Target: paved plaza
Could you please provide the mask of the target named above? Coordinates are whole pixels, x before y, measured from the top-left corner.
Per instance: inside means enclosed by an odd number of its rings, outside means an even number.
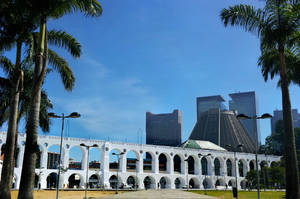
[[[106,197],[103,198],[106,199],[153,199],[195,199],[193,198],[202,199],[217,199],[217,198],[209,196],[204,195],[196,194],[189,192],[181,190],[146,190],[148,191],[143,190],[141,191],[131,192],[127,192],[122,194],[114,195]]]

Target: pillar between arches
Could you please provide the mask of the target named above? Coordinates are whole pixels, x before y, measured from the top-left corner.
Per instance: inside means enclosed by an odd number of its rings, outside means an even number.
[[[119,167],[119,171],[122,172],[126,172],[127,162],[126,154],[122,155],[119,156],[120,159],[119,162],[120,160],[119,165],[120,163]]]
[[[159,172],[159,160],[157,155],[155,155],[153,159],[154,159],[154,161],[152,164],[152,167],[154,162],[154,168],[154,169],[153,173],[158,174]]]

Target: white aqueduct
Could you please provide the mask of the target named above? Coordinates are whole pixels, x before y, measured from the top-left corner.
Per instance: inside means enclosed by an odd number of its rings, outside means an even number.
[[[69,169],[61,175],[59,184],[60,188],[67,188],[69,184],[69,178],[75,174],[79,183],[78,188],[83,187],[86,181],[87,157],[87,148],[79,145],[82,143],[89,145],[97,144],[101,155],[101,167],[97,170],[93,169],[89,169],[88,174],[88,179],[97,179],[100,184],[107,188],[113,188],[112,178],[116,181],[117,171],[110,169],[110,153],[112,150],[122,152],[125,154],[120,156],[120,161],[118,173],[118,184],[129,185],[129,178],[137,179],[137,184],[139,189],[150,188],[157,188],[159,182],[162,188],[174,189],[184,187],[188,182],[190,187],[198,189],[207,188],[214,188],[216,184],[222,186],[235,184],[236,166],[239,168],[237,174],[238,184],[239,188],[243,188],[246,182],[245,177],[246,173],[251,169],[255,169],[255,155],[248,153],[236,153],[236,162],[235,164],[233,152],[213,150],[197,149],[140,144],[117,142],[112,142],[69,137],[63,139],[63,147],[62,164],[64,168],[68,168],[69,164],[69,153],[71,148],[76,146],[81,148],[82,152],[82,164],[80,170],[75,170]],[[50,175],[57,174],[57,169],[47,169],[48,149],[54,145],[60,145],[60,137],[39,135],[38,142],[41,150],[40,169],[36,169],[36,175],[39,176],[39,184],[42,189],[49,188],[49,183],[47,179]],[[18,146],[19,150],[16,167],[14,171],[14,188],[18,190],[19,186],[24,152],[26,135],[24,134],[19,134],[18,139]],[[272,163],[280,160],[280,156],[266,155],[258,155],[259,167],[263,163],[271,166]],[[127,158],[126,154],[132,151],[136,154],[136,165],[134,170],[127,170]],[[151,158],[151,170],[144,170],[144,159],[146,152]],[[164,156],[166,160],[165,171],[160,171],[160,156]],[[0,150],[6,139],[6,133],[0,133]],[[180,165],[179,169],[175,169],[174,164]],[[190,164],[186,159],[191,159],[193,165]],[[188,167],[193,167],[192,172]],[[199,158],[199,154],[203,154]],[[204,157],[208,154],[212,155]],[[218,161],[218,166],[215,165]]]

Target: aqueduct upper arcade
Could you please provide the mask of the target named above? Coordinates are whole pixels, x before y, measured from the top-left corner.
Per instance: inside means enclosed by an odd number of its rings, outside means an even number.
[[[188,183],[191,188],[214,188],[216,184],[222,186],[235,184],[235,169],[237,166],[238,186],[241,188],[245,182],[245,177],[248,170],[255,169],[255,155],[247,153],[236,153],[236,163],[234,162],[234,152],[199,149],[189,149],[185,148],[116,142],[110,142],[98,140],[92,140],[77,138],[63,138],[62,167],[66,169],[61,175],[59,185],[62,188],[83,187],[86,178],[87,160],[87,149],[79,145],[82,143],[89,145],[97,144],[99,153],[100,164],[98,169],[94,169],[89,168],[88,177],[90,186],[93,187],[93,183],[100,184],[107,188],[112,188],[116,187],[117,175],[119,184],[130,186],[137,184],[139,188],[157,188],[158,184],[163,188],[182,188]],[[41,153],[36,171],[36,183],[40,184],[41,188],[46,188],[55,187],[56,181],[57,169],[47,167],[49,147],[60,144],[60,137],[39,135],[38,142],[40,147]],[[14,175],[14,188],[19,188],[26,134],[19,134],[18,139],[18,153]],[[81,164],[75,169],[69,168],[70,162],[70,151],[73,147],[77,147],[81,150],[82,156]],[[280,160],[280,156],[267,155],[258,155],[259,167],[266,165],[271,166],[272,163]],[[6,133],[0,133],[0,150],[6,139]],[[112,162],[112,152],[124,155],[119,155],[119,161]]]

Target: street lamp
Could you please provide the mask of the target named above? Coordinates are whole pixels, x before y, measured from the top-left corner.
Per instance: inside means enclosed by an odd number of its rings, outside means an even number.
[[[88,177],[89,163],[89,149],[92,147],[98,147],[98,146],[97,144],[91,145],[86,145],[83,143],[81,143],[80,146],[85,147],[86,147],[88,152],[87,161],[86,176],[86,184],[85,195],[85,199],[87,199],[87,195],[88,183],[89,185],[88,181]]]
[[[238,166],[236,162],[236,153],[239,148],[243,147],[243,144],[239,144],[235,147],[231,147],[233,146],[227,144],[226,147],[231,148],[233,149],[234,155],[235,172],[235,180],[236,190],[237,192],[236,199],[238,199],[238,185],[237,176],[238,170],[237,168]]]
[[[186,172],[186,182],[187,192],[189,190],[189,186],[188,177],[188,163],[189,159],[188,158],[183,161],[187,162],[187,166],[186,169],[187,167]]]
[[[256,120],[261,119],[268,119],[272,118],[272,114],[271,116],[269,113],[265,113],[260,116],[255,115],[251,117],[244,114],[239,114],[236,116],[238,120],[239,119],[243,119],[241,120],[248,119],[252,119],[253,121],[254,128],[255,134],[255,139],[256,137],[255,144],[255,155],[256,163],[257,181],[257,189],[258,199],[260,199],[260,185],[259,178],[258,161],[258,136],[257,131]]]
[[[137,162],[139,162],[138,158],[137,160],[136,158],[136,173],[135,186],[136,192],[137,190]]]
[[[48,113],[48,117],[51,118],[61,118],[62,120],[62,127],[61,134],[60,147],[59,158],[58,171],[58,175],[56,185],[57,192],[56,197],[56,199],[60,198],[59,197],[59,182],[60,178],[61,164],[61,159],[62,147],[63,137],[64,123],[64,119],[67,118],[79,118],[80,116],[80,114],[76,112],[74,112],[67,116],[63,115],[65,114],[63,112],[61,116],[51,112],[52,113]]]
[[[117,181],[116,190],[115,194],[118,194],[118,173],[120,165],[119,162],[120,164],[120,156],[121,156],[125,153],[123,152],[119,153],[121,154],[115,153],[113,153],[111,154],[117,156],[118,160],[118,164],[117,175]]]
[[[206,180],[207,175],[208,171],[208,166],[206,163],[206,168],[207,172],[205,172],[205,177],[204,182],[207,183]],[[203,155],[199,153],[198,155],[199,159],[201,156],[206,157],[211,156],[211,154],[210,153],[206,155]],[[207,187],[203,184],[205,192],[205,195],[207,195],[206,188]]]

